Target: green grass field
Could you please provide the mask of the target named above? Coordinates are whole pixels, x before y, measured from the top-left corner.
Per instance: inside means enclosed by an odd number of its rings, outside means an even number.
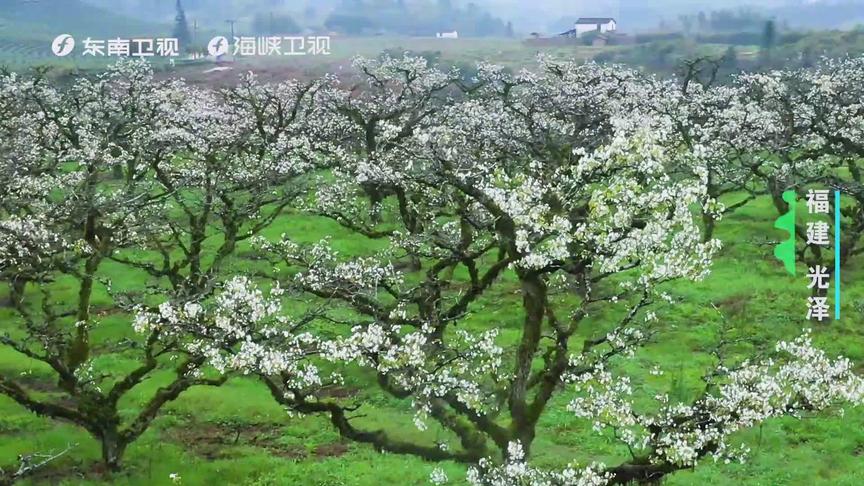
[[[127,451],[125,472],[109,475],[99,466],[99,445],[79,428],[35,416],[5,397],[0,397],[0,467],[14,466],[18,454],[59,450],[76,443],[71,452],[22,484],[110,485],[171,485],[170,474],[179,474],[186,485],[204,484],[354,486],[427,484],[433,465],[412,457],[377,453],[368,446],[342,441],[324,417],[292,417],[278,407],[261,384],[250,378],[237,377],[220,388],[194,388],[167,407],[151,429]],[[634,387],[647,392],[668,391],[673,398],[691,400],[699,387],[699,377],[712,362],[706,351],[715,339],[723,318],[741,328],[759,345],[796,337],[804,327],[813,327],[816,344],[835,354],[841,353],[859,363],[858,370],[864,372],[864,330],[858,305],[864,298],[860,260],[851,262],[843,275],[843,320],[811,325],[805,321],[807,282],[801,271],[798,278],[788,277],[773,257],[770,241],[781,237],[772,227],[776,214],[768,201],[758,200],[721,222],[715,235],[725,243],[710,277],[702,283],[675,283],[667,289],[682,302],[659,310],[668,330],[631,360],[618,363],[633,376]],[[709,459],[693,470],[673,474],[664,485],[859,485],[864,483],[864,410],[848,410],[845,416],[774,420],[739,436],[753,451],[746,464],[715,465]],[[533,450],[537,465],[559,466],[572,461],[604,461],[611,465],[624,458],[626,451],[609,437],[593,433],[588,422],[575,418],[563,409],[569,397],[563,392],[543,419]],[[407,438],[421,436],[430,441],[448,437],[434,427],[420,433],[411,423],[410,407],[378,391],[371,376],[357,371],[347,374],[345,386],[330,391],[335,395],[364,403],[357,424],[365,427],[384,426]],[[501,342],[513,342],[521,322],[520,308],[512,274],[474,307],[468,326],[501,328]],[[303,215],[286,215],[264,233],[273,238],[284,232],[304,242],[330,236],[343,254],[364,254],[374,247],[325,220]],[[128,315],[109,312],[109,298],[102,287],[93,302],[101,319],[93,338],[100,368],[127,369],[133,364],[124,354],[105,352],[105,344],[133,336]],[[0,347],[0,372],[17,374],[36,390],[49,388],[52,374],[20,355]],[[116,288],[135,289],[146,278],[117,265],[107,270]],[[138,386],[120,406],[131,413],[158,384],[158,378]],[[463,484],[464,466],[448,463],[441,465],[454,484]],[[604,316],[598,314],[583,333],[602,328]],[[12,312],[0,306],[0,322],[10,322]],[[664,376],[652,376],[647,371],[656,365],[665,370]],[[241,256],[232,265],[249,265]],[[0,292],[0,304],[6,300],[5,290]]]

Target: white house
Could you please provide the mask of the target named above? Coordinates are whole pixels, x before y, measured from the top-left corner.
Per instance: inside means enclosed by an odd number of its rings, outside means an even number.
[[[615,32],[617,29],[617,22],[612,18],[579,18],[575,24],[574,32],[576,37],[580,37],[585,33],[597,31],[601,33],[610,32]]]
[[[458,39],[458,31],[453,31],[451,32],[440,32],[436,34],[437,39],[438,38],[447,39]]]

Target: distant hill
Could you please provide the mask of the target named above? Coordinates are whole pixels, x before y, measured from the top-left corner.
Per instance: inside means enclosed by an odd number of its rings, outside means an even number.
[[[104,62],[104,59],[89,58],[85,60],[76,55],[61,59],[54,57],[50,50],[50,41],[59,34],[70,34],[79,40],[87,37],[102,39],[167,36],[171,31],[171,25],[148,22],[120,15],[107,10],[90,5],[80,0],[0,0],[0,65],[21,66],[47,62],[62,64],[74,64]]]
[[[792,27],[815,28],[850,28],[864,23],[864,1],[860,0],[800,0],[768,11],[779,18],[787,21]]]
[[[791,27],[810,28],[846,28],[864,21],[864,0],[724,0],[720,2],[713,0],[573,0],[473,0],[499,17],[513,21],[517,28],[525,32],[536,30],[543,32],[558,32],[572,24],[572,19],[580,17],[615,17],[619,22],[619,28],[628,32],[656,29],[661,22],[671,26],[682,15],[694,15],[701,11],[751,9],[767,17],[774,17],[779,21],[786,21]]]
[[[0,0],[0,38],[19,38],[30,39],[49,38],[64,32],[76,36],[89,36],[94,38],[127,37],[146,35],[163,35],[169,32],[170,26],[147,22],[116,14],[106,9],[96,7],[79,0]]]

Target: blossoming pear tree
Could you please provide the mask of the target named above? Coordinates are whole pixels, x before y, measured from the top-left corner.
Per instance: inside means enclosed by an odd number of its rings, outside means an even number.
[[[2,192],[0,214],[0,277],[9,284],[15,326],[3,326],[0,342],[40,365],[56,382],[48,395],[36,393],[14,373],[0,373],[0,392],[33,412],[79,425],[101,442],[103,459],[108,469],[119,469],[125,449],[146,430],[163,406],[194,385],[220,385],[226,376],[209,377],[202,368],[208,363],[203,349],[184,347],[177,336],[158,327],[137,327],[144,333],[139,340],[122,339],[93,348],[90,337],[92,330],[104,325],[103,316],[120,313],[129,317],[134,308],[162,300],[166,294],[187,302],[204,301],[214,291],[217,274],[242,242],[268,226],[302,193],[305,176],[317,166],[309,140],[331,138],[310,132],[329,129],[322,116],[317,124],[307,123],[307,117],[314,116],[316,92],[329,80],[263,86],[251,75],[234,88],[218,92],[194,88],[181,81],[158,81],[145,63],[122,62],[94,80],[82,79],[66,90],[55,89],[44,76],[24,77],[10,74],[0,79],[0,108],[3,112]],[[119,402],[165,366],[174,369],[174,377],[164,381],[126,417],[121,418]],[[114,285],[118,270],[139,280],[141,286]],[[101,366],[104,355],[118,356],[128,364],[120,369]]]
[[[376,171],[376,159],[387,156],[402,141],[428,126],[432,116],[443,107],[453,102],[460,80],[459,71],[443,72],[429,65],[424,58],[406,57],[397,60],[386,55],[380,60],[357,58],[352,65],[356,75],[337,81],[324,97],[324,104],[329,111],[338,114],[346,132],[350,134],[348,147],[355,149],[341,156],[340,161],[351,156],[360,158],[354,164],[360,169],[356,174],[369,197],[369,209],[374,216],[379,209],[379,205],[383,198],[392,194],[404,199],[399,187],[380,177],[366,177],[363,167]]]
[[[12,374],[0,375],[0,391],[33,412],[74,422],[102,442],[104,459],[110,467],[117,467],[125,442],[140,433],[138,425],[149,421],[151,407],[145,407],[127,430],[120,429],[117,402],[138,377],[137,372],[113,383],[94,370],[89,336],[98,319],[92,312],[94,287],[109,284],[100,270],[114,250],[138,244],[141,235],[158,230],[151,216],[161,200],[146,179],[141,179],[137,158],[146,150],[146,127],[157,119],[157,84],[133,65],[121,64],[94,80],[81,80],[65,92],[57,91],[41,74],[28,79],[11,74],[2,78],[2,103],[5,114],[3,130],[9,142],[3,156],[3,210],[0,258],[0,273],[10,285],[10,296],[21,326],[4,328],[0,343],[41,364],[55,376],[54,394],[70,398],[68,402],[38,397]],[[70,301],[59,298],[65,281],[73,281],[77,295]],[[161,390],[150,405],[157,407],[171,397],[170,390]],[[129,172],[120,180],[113,179],[117,169]]]

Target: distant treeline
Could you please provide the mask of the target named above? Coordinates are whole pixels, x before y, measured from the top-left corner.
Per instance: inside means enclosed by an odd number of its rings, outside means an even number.
[[[343,0],[323,23],[327,29],[348,34],[398,34],[416,36],[428,36],[445,31],[458,31],[461,36],[496,36],[513,35],[512,25],[494,16],[474,3],[469,3],[463,7],[455,5],[451,0],[437,0],[419,3],[402,0]]]
[[[763,45],[767,20],[762,26],[762,31],[722,32],[693,35],[689,36],[679,32],[646,33],[633,35],[634,43],[641,44],[663,41],[690,40],[702,44],[727,44],[740,46],[751,45]],[[797,31],[777,33],[774,42],[778,45],[795,43],[807,37],[808,33]]]
[[[258,34],[273,33],[293,33],[308,30],[325,30],[348,35],[366,35],[389,34],[416,36],[433,36],[437,33],[456,31],[462,36],[472,37],[491,36],[514,36],[512,24],[495,17],[472,2],[463,7],[455,5],[449,0],[431,0],[427,2],[407,2],[403,0],[343,0],[322,19],[318,17],[319,12],[310,7],[300,14],[298,19],[287,13],[258,12],[252,20],[252,30]]]
[[[737,10],[726,9],[707,12],[702,11],[694,15],[680,15],[678,20],[686,33],[724,33],[760,32],[766,21],[771,19],[752,9],[742,8]]]
[[[762,32],[717,34],[701,36],[689,36],[666,34],[654,36],[637,36],[638,45],[605,51],[594,57],[595,61],[640,66],[650,71],[670,75],[680,69],[684,61],[700,58],[712,58],[718,65],[718,79],[728,79],[728,75],[744,71],[766,71],[776,69],[790,69],[815,66],[822,57],[833,58],[853,57],[864,55],[864,26],[848,31],[790,32],[777,35],[770,20],[763,27]],[[717,46],[727,44],[726,49]]]

